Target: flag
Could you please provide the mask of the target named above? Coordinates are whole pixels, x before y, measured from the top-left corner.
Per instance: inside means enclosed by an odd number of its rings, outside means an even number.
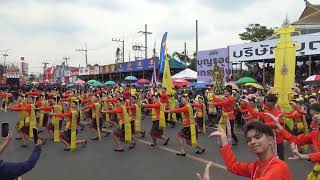
[[[163,35],[160,51],[160,60],[159,58],[160,71],[158,72],[163,73],[164,69],[164,64],[166,53],[166,44],[167,36],[167,32]]]
[[[169,61],[168,54],[165,59],[164,65],[163,78],[162,80],[163,88],[164,86],[167,90],[168,94],[173,94],[173,87],[172,89],[173,85],[171,75]]]
[[[151,83],[153,86],[154,88],[156,86],[157,78],[156,69],[155,65],[156,66],[155,64],[157,63],[152,64],[154,65],[153,70],[152,76]]]

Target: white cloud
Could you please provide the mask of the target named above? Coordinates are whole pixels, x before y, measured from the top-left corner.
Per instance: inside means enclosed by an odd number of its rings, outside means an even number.
[[[101,63],[108,64],[114,63],[114,51],[120,44],[111,41],[112,38],[124,38],[126,52],[125,56],[127,60],[130,52],[132,58],[134,54],[131,49],[134,43],[144,44],[144,36],[136,32],[144,29],[144,24],[148,24],[148,28],[153,34],[148,36],[149,53],[150,57],[156,41],[156,48],[158,52],[163,33],[168,31],[168,46],[170,53],[174,51],[183,51],[185,40],[190,56],[195,49],[195,19],[199,20],[199,50],[225,47],[232,44],[242,43],[238,36],[249,23],[259,23],[269,27],[280,26],[287,13],[290,21],[295,21],[299,16],[304,8],[304,2],[300,0],[271,0],[267,1],[255,0],[240,0],[236,1],[226,0],[140,0],[133,1],[127,0],[92,0],[88,1],[84,0],[12,0],[8,1],[0,0],[0,50],[9,49],[8,62],[18,62],[21,56],[25,56],[30,65],[32,71],[41,71],[41,62],[46,59],[50,60],[52,64],[61,63],[63,57],[70,57],[70,64],[76,66],[85,64],[84,55],[74,50],[84,47],[85,41],[90,49],[88,53],[89,64]],[[320,0],[313,0],[312,3],[320,4]]]

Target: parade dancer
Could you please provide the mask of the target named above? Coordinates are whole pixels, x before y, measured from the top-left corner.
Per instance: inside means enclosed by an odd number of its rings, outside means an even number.
[[[197,129],[192,107],[188,102],[189,102],[189,100],[187,96],[182,96],[181,98],[181,102],[183,106],[183,107],[170,110],[168,110],[168,112],[179,113],[182,115],[183,129],[180,130],[178,134],[179,143],[180,147],[180,152],[176,153],[176,155],[182,156],[186,156],[186,154],[184,146],[184,140],[185,140],[187,144],[191,145],[197,149],[196,154],[201,154],[205,152],[205,148],[204,148],[200,145],[197,142]]]
[[[274,133],[272,129],[267,125],[261,122],[249,122],[245,127],[245,136],[247,140],[247,144],[253,153],[257,155],[257,160],[253,162],[246,163],[237,161],[228,142],[228,139],[224,130],[220,127],[218,127],[218,130],[212,133],[209,137],[214,136],[219,137],[221,145],[220,153],[229,172],[233,173],[233,174],[250,178],[252,180],[293,180],[292,175],[287,164],[283,161],[278,158],[273,150],[275,145],[274,137]]]
[[[229,136],[233,136],[231,137],[233,138],[232,145],[236,145],[238,144],[238,140],[234,132],[235,124],[235,118],[236,118],[234,113],[235,105],[235,99],[232,95],[232,86],[228,85],[227,85],[224,90],[224,95],[226,96],[222,99],[217,98],[214,96],[213,95],[213,100],[215,101],[214,105],[217,106],[221,106],[223,111],[222,114],[221,118],[219,122],[219,126],[228,131],[225,132],[227,132],[229,139],[230,140],[231,140]]]
[[[77,137],[77,126],[79,117],[79,113],[76,109],[76,104],[72,103],[71,102],[71,107],[69,108],[67,112],[62,113],[58,114],[52,114],[52,116],[60,118],[66,118],[66,124],[64,132],[61,132],[60,135],[60,141],[61,141],[68,147],[63,150],[68,151],[72,150],[72,151],[76,150],[77,146],[77,144],[82,144],[82,147],[85,148],[87,144],[87,140],[78,140]]]
[[[92,110],[92,121],[90,127],[95,134],[97,134],[97,136],[96,137],[91,139],[92,140],[101,140],[101,131],[105,132],[105,137],[109,136],[110,134],[110,132],[105,129],[102,128],[102,123],[103,123],[102,119],[101,108],[102,108],[100,103],[99,102],[97,97],[96,97],[92,99],[92,103],[82,108],[82,110]]]
[[[130,105],[127,105],[126,107],[127,109],[131,120],[130,120],[132,132],[132,134],[141,134],[141,137],[144,138],[146,133],[145,131],[141,131],[141,104],[142,106],[140,97],[137,98],[139,98],[138,101],[140,101],[139,103],[134,95],[131,98]]]
[[[151,145],[152,147],[157,145],[157,141],[156,140],[157,138],[161,139],[165,141],[163,145],[167,145],[170,139],[170,138],[165,136],[164,133],[164,129],[166,124],[165,121],[164,112],[164,108],[159,99],[159,96],[157,95],[153,95],[152,98],[152,103],[150,104],[143,104],[143,107],[150,109],[152,109],[152,127],[150,132],[153,142]]]
[[[279,116],[276,116],[270,113],[266,114],[271,117],[276,126],[278,130],[280,130],[279,134],[286,140],[291,143],[295,143],[291,145],[294,156],[288,159],[299,160],[307,160],[312,162],[316,164],[315,165],[313,171],[308,175],[307,179],[310,180],[315,180],[319,179],[320,167],[320,138],[319,140],[320,132],[319,130],[320,126],[320,104],[316,103],[315,103],[310,106],[310,114],[312,117],[312,123],[314,126],[312,131],[306,134],[301,134],[297,136],[291,134],[284,129],[281,124]],[[315,152],[308,154],[301,154],[299,151],[297,146],[307,145],[311,145],[312,144],[313,146],[313,151]]]
[[[26,99],[26,103],[19,104],[15,105],[10,108],[13,111],[20,111],[24,112],[24,118],[20,119],[19,120],[19,126],[18,124],[19,129],[18,132],[23,141],[23,145],[20,146],[24,148],[27,147],[27,142],[28,138],[33,138],[33,128],[36,128],[36,123],[35,106],[32,102],[32,99],[28,98],[30,99]],[[38,134],[38,138],[42,140],[44,142],[46,142],[47,139],[46,138],[39,135]]]
[[[247,104],[247,108],[250,113],[255,117],[258,118],[268,125],[272,128],[275,129],[276,127],[275,123],[273,122],[271,117],[267,115],[266,114],[266,113],[270,113],[275,116],[281,116],[279,117],[279,121],[284,127],[284,122],[281,109],[277,106],[276,107],[277,97],[275,94],[269,94],[265,97],[264,102],[265,100],[264,105],[265,110],[262,112],[256,112],[250,104]],[[282,160],[284,160],[284,149],[283,138],[280,134],[276,132],[275,134],[276,134],[277,150],[276,149],[278,157]]]
[[[206,107],[204,103],[203,102],[203,98],[202,96],[198,96],[195,100],[195,101],[192,105],[192,107],[194,107],[196,111],[196,115],[195,118],[197,126],[197,129],[200,134],[202,127],[204,135],[206,132],[206,115],[207,117]]]
[[[103,111],[101,112],[108,113],[117,113],[119,118],[118,121],[118,127],[116,131],[115,129],[113,136],[116,143],[117,147],[114,151],[119,152],[123,152],[124,150],[123,146],[121,145],[120,141],[123,141],[129,143],[130,145],[129,149],[133,149],[134,148],[136,144],[133,137],[132,136],[132,131],[131,127],[130,118],[127,111],[126,106],[122,104],[124,103],[122,98],[118,98],[116,103],[115,104],[116,108],[107,111]]]

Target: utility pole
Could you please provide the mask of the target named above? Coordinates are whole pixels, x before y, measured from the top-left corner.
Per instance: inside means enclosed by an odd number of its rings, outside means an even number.
[[[197,58],[198,50],[198,20],[196,20],[196,56]]]
[[[47,68],[47,65],[51,63],[46,62],[48,61],[47,60],[44,62],[42,62],[43,66],[43,80],[45,80],[45,76]]]
[[[63,60],[65,61],[67,68],[68,66],[68,62],[70,59],[70,57],[63,57]]]
[[[186,63],[187,59],[187,55],[186,46],[186,41],[184,44],[184,56],[185,54],[184,58],[185,66],[187,62]]]
[[[76,49],[76,51],[83,52],[85,52],[85,58],[86,68],[88,65],[88,60],[87,51],[88,51],[86,43],[85,44],[85,49]]]
[[[122,44],[122,64],[124,61],[124,53],[125,55],[124,50],[125,50],[124,47],[124,42],[125,42],[123,38],[123,40],[115,38],[112,38],[112,41],[119,42],[123,43]]]
[[[145,50],[145,59],[147,59],[148,58],[147,53],[147,36],[151,34],[152,34],[152,32],[148,32],[147,29],[147,24],[145,24],[145,30],[144,31],[140,31],[137,33],[141,33],[145,35],[145,48],[144,46]]]
[[[140,53],[141,51],[145,51],[144,48],[144,46],[137,44],[135,45],[133,45],[132,48],[135,52],[135,60],[139,60],[143,58],[142,57]]]
[[[4,63],[3,68],[4,66],[4,71],[3,71],[5,75],[6,73],[6,58],[8,55],[6,52],[4,55],[3,53],[4,59]]]

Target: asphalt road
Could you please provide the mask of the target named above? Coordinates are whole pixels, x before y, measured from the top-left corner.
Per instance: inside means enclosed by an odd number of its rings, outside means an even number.
[[[209,139],[204,135],[199,135],[199,142],[206,147],[206,152],[202,155],[195,155],[195,150],[190,147],[187,148],[188,157],[180,157],[175,155],[175,151],[179,149],[178,144],[178,140],[176,135],[180,127],[172,128],[168,127],[165,132],[171,139],[168,146],[161,146],[153,148],[148,145],[151,139],[148,133],[144,139],[137,138],[137,144],[135,150],[127,150],[121,153],[113,151],[115,144],[111,136],[105,137],[100,141],[89,141],[94,136],[88,128],[79,132],[78,139],[89,139],[87,147],[83,150],[80,146],[76,152],[65,152],[63,143],[54,143],[50,141],[43,147],[43,151],[37,166],[30,172],[23,176],[23,180],[40,180],[44,179],[49,180],[86,180],[90,179],[95,180],[103,179],[118,180],[125,180],[129,179],[138,180],[173,180],[177,179],[186,180],[195,180],[197,172],[203,173],[205,167],[205,163],[209,160],[215,163],[210,172],[213,180],[228,180],[235,179],[239,180],[246,179],[229,173],[225,168],[219,153],[219,146],[214,139]],[[20,148],[22,142],[17,140],[12,140],[11,144],[4,153],[0,155],[1,159],[7,161],[20,161],[26,159],[32,151],[33,147],[31,140],[28,148]],[[306,175],[312,170],[313,164],[305,161],[297,161],[287,160],[295,180],[299,180],[306,179]],[[255,160],[255,156],[250,153],[240,129],[238,135],[240,142],[238,146],[232,147],[239,161],[250,161]],[[14,112],[0,112],[0,122],[10,122],[11,131],[18,119],[18,114]],[[149,131],[151,123],[148,117],[142,123],[142,129]],[[288,149],[290,148],[286,147],[286,156],[289,155]]]

